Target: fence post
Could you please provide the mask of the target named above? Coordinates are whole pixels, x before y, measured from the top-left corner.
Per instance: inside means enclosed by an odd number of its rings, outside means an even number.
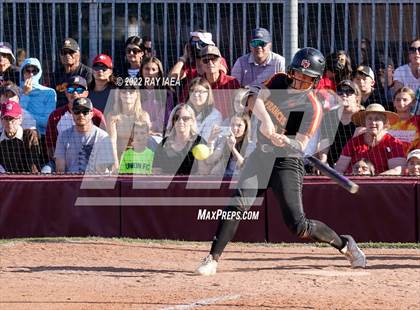
[[[98,39],[98,4],[96,1],[89,4],[89,64],[92,63],[93,58],[97,55]]]
[[[286,67],[290,63],[294,54],[298,48],[298,0],[286,0],[284,3],[283,15],[284,25],[283,37],[284,43],[283,42],[284,50],[284,55],[286,62]]]

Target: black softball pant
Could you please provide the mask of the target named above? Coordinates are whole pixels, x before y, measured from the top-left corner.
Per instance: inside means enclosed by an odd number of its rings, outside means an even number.
[[[303,159],[290,157],[286,158],[275,158],[274,153],[264,153],[258,149],[247,159],[246,164],[240,178],[235,194],[232,198],[230,205],[224,210],[229,211],[243,212],[249,210],[258,195],[269,187],[271,187],[276,197],[283,216],[284,221],[291,232],[303,239],[311,239],[318,242],[328,243],[339,250],[345,246],[345,241],[335,232],[329,227],[320,221],[307,219],[303,210],[302,197],[302,192],[304,172]],[[231,220],[220,220],[218,226],[212,245],[210,253],[217,260],[222,253],[227,244],[234,236],[238,227],[240,220],[235,219]]]

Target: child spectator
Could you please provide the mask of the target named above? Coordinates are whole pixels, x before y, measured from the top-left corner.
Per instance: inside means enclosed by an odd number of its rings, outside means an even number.
[[[138,121],[134,123],[129,143],[131,146],[121,155],[121,159],[119,171],[120,174],[139,174],[148,175],[152,173],[153,164],[154,156],[154,152],[146,146],[148,145],[150,123],[142,121]]]
[[[407,169],[406,174],[410,176],[415,176],[419,177],[420,175],[420,149],[416,149],[412,151],[407,155]]]
[[[228,132],[222,132],[219,126],[214,127],[208,141],[210,147],[211,155],[205,162],[210,168],[210,174],[229,176],[237,175],[243,166],[245,160],[252,152],[255,148],[255,142],[251,140],[251,122],[248,114],[244,112],[236,114],[231,118]]]
[[[362,158],[353,165],[352,171],[353,175],[366,176],[374,176],[375,174],[375,168],[373,164],[368,160],[364,158]]]
[[[354,75],[353,81],[359,88],[361,92],[361,103],[365,108],[369,105],[373,103],[380,103],[374,92],[375,78],[373,70],[368,66],[359,66],[356,70],[355,77]]]
[[[395,93],[394,98],[394,106],[395,110],[399,117],[399,121],[393,124],[387,132],[393,136],[403,142],[404,149],[404,153],[407,154],[413,149],[417,149],[420,148],[420,115],[412,115],[411,110],[414,106],[416,102],[415,94],[411,88],[407,87],[402,87]]]

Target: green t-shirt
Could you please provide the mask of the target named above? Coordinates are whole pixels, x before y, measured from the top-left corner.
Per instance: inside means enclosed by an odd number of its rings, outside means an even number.
[[[143,152],[139,153],[131,149],[124,151],[122,155],[120,164],[119,173],[134,174],[151,174],[153,165],[154,153],[153,151],[146,147],[146,148]]]

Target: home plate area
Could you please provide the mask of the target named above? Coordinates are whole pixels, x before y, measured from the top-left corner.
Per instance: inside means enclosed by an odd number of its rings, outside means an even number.
[[[213,276],[199,276],[193,272],[207,254],[211,243],[87,238],[83,239],[50,239],[7,241],[0,244],[0,275],[2,286],[0,298],[0,309],[230,309],[416,309],[420,303],[418,291],[420,284],[420,252],[418,248],[400,249],[362,248],[366,254],[368,262],[366,269],[351,269],[344,256],[332,248],[295,244],[256,244],[230,243],[219,261],[218,272]]]

